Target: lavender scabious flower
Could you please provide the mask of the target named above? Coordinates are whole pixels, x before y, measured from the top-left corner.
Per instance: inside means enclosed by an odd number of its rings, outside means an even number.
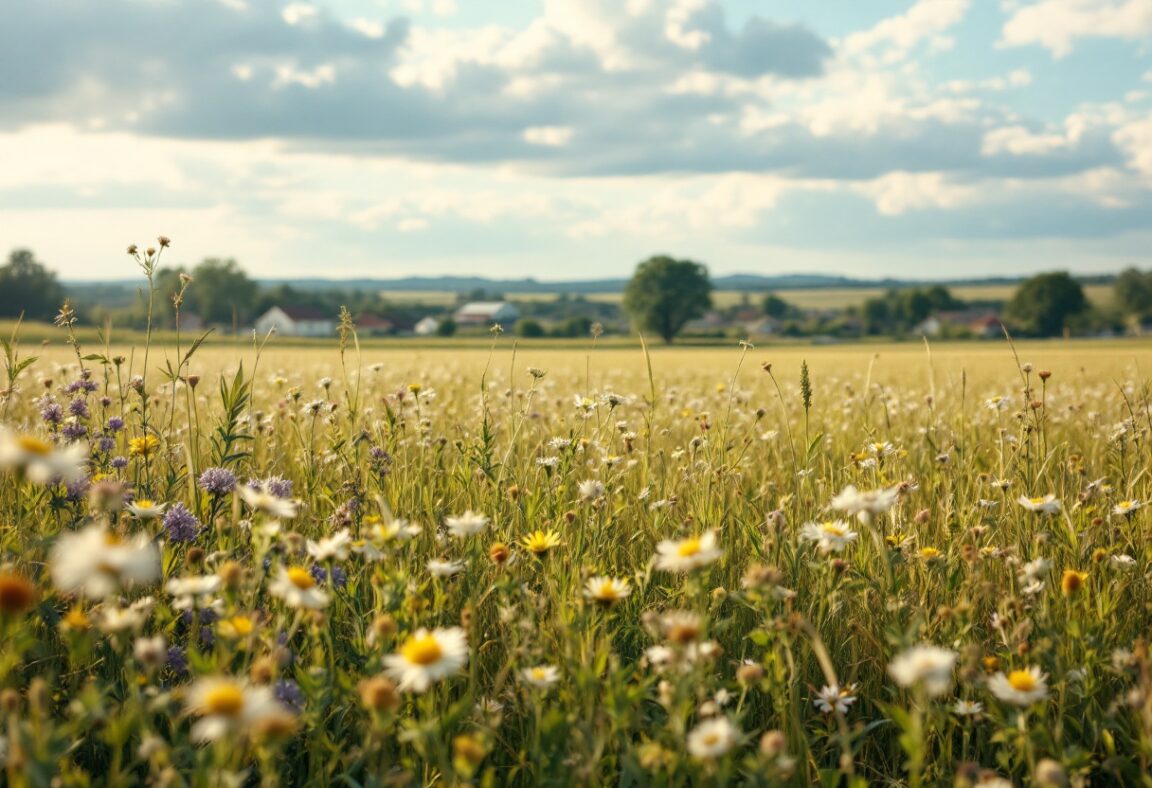
[[[84,478],[80,479],[66,484],[66,496],[68,500],[74,502],[83,499],[87,494],[91,485],[90,479]]]
[[[332,582],[335,587],[340,588],[346,587],[348,578],[346,573],[340,566],[334,566],[332,570]],[[310,567],[310,573],[319,585],[326,585],[328,580],[328,573],[326,569],[319,565],[315,564]]]
[[[112,467],[119,470],[124,468],[128,466],[128,462],[127,458],[120,456],[116,456],[111,459],[110,463]]]
[[[98,441],[97,446],[99,451],[105,453],[111,452],[115,448],[116,444],[114,439],[108,436],[103,436]]]
[[[203,471],[198,480],[199,487],[213,496],[221,496],[231,493],[236,487],[236,476],[226,468],[212,467]]]
[[[293,489],[293,484],[291,481],[279,476],[272,476],[262,480],[254,479],[250,479],[247,484],[248,487],[258,490],[262,489],[268,493],[278,498],[287,499],[292,497]]]
[[[172,542],[177,543],[189,542],[196,538],[201,528],[200,521],[181,503],[176,503],[164,514],[163,523]]]
[[[173,646],[168,649],[167,658],[167,665],[174,673],[181,674],[185,673],[188,668],[188,662],[184,649],[178,646]]]
[[[84,399],[76,398],[69,403],[69,412],[73,415],[82,418],[88,418],[90,415],[88,404]]]
[[[88,432],[86,425],[75,422],[70,422],[62,428],[61,433],[66,440],[72,442],[76,441],[86,436]]]
[[[281,679],[275,683],[274,690],[276,698],[287,706],[296,713],[300,713],[304,710],[305,697],[303,692],[298,684],[294,681],[290,679]]]
[[[53,401],[45,404],[41,411],[41,418],[46,422],[52,424],[58,424],[62,421],[63,415],[63,409],[59,404]]]
[[[124,422],[122,418],[115,416],[108,418],[107,427],[108,431],[117,432],[124,428]]]

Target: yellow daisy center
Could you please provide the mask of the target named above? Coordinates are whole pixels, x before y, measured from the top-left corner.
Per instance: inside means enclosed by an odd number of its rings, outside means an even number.
[[[721,738],[719,734],[715,733],[709,733],[703,737],[703,743],[707,746],[714,746],[720,742]]]
[[[681,557],[690,557],[698,554],[702,549],[700,538],[691,538],[680,543],[677,548],[677,554]]]
[[[251,619],[245,616],[236,616],[228,621],[233,631],[238,635],[242,636],[251,634],[254,628],[254,625]]]
[[[547,671],[542,668],[533,668],[531,671],[531,675],[534,680],[541,681],[545,680],[547,677]]]
[[[215,715],[230,716],[237,716],[244,707],[244,697],[242,689],[238,686],[233,684],[222,684],[211,689],[204,695],[204,707],[207,713]]]
[[[842,537],[846,534],[844,528],[832,523],[826,523],[822,527],[823,533],[833,536]]]
[[[1045,503],[1045,498],[1041,497],[1034,497],[1028,500],[1034,505],[1039,505]]]
[[[609,599],[617,597],[617,592],[615,584],[611,581],[605,581],[600,586],[597,592],[598,597]]]
[[[421,637],[412,637],[402,646],[400,652],[404,659],[410,663],[423,666],[431,665],[439,661],[443,655],[443,650],[437,639],[431,635],[426,635]]]
[[[30,436],[21,436],[16,439],[20,448],[29,453],[40,455],[47,455],[51,453],[52,449],[51,445],[40,439]]]
[[[1036,689],[1037,683],[1036,679],[1032,672],[1024,670],[1011,671],[1007,678],[1009,685],[1015,690],[1019,692],[1030,692]]]
[[[301,567],[293,567],[287,570],[287,576],[294,586],[302,590],[307,590],[315,587],[315,580],[309,571]]]

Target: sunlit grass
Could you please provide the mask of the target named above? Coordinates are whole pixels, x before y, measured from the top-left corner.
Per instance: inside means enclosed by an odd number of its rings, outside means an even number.
[[[870,783],[936,784],[998,776],[1021,784],[1044,776],[1130,784],[1146,778],[1152,753],[1152,671],[1145,640],[1149,631],[1149,344],[1141,341],[859,345],[848,347],[651,348],[584,340],[562,347],[492,337],[481,347],[378,346],[335,339],[318,347],[230,342],[177,352],[173,336],[158,337],[145,370],[143,348],[76,335],[81,347],[21,345],[20,355],[40,357],[8,383],[0,411],[0,629],[0,735],[9,784],[158,781],[377,784],[482,781],[525,784]],[[811,374],[811,402],[800,391],[802,362]]]

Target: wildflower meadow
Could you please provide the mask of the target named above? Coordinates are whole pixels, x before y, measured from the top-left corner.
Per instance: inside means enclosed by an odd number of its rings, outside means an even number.
[[[795,785],[1152,785],[1152,714],[1149,347],[1146,341],[820,347],[629,348],[520,346],[496,327],[484,346],[406,350],[371,347],[345,315],[338,338],[293,347],[273,336],[215,340],[197,336],[82,341],[66,307],[47,347],[7,337],[0,425],[0,758],[8,785]],[[154,310],[180,308],[181,295],[153,288],[156,252],[136,252]]]

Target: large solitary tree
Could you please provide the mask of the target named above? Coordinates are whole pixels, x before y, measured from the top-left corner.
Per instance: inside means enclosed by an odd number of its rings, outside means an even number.
[[[1129,317],[1142,320],[1152,316],[1152,272],[1143,272],[1135,268],[1128,268],[1119,274],[1114,285],[1114,302],[1125,317]]]
[[[712,304],[711,295],[712,287],[706,266],[690,260],[677,260],[667,256],[657,256],[640,263],[625,290],[623,305],[638,328],[656,333],[667,343],[671,343],[687,322],[703,315]]]
[[[54,273],[37,261],[31,250],[17,249],[11,253],[7,264],[0,267],[0,317],[15,317],[23,314],[27,319],[42,320],[51,320],[63,303],[64,292]]]
[[[249,278],[234,259],[225,260],[210,258],[201,262],[192,270],[193,283],[190,289],[193,293],[200,317],[208,324],[231,324],[235,321],[242,324],[251,317],[258,292],[258,285]]]
[[[1081,285],[1066,272],[1053,272],[1038,275],[1024,281],[1006,306],[1005,315],[1015,327],[1030,335],[1043,337],[1058,336],[1071,327],[1069,322],[1088,311],[1089,304]]]

